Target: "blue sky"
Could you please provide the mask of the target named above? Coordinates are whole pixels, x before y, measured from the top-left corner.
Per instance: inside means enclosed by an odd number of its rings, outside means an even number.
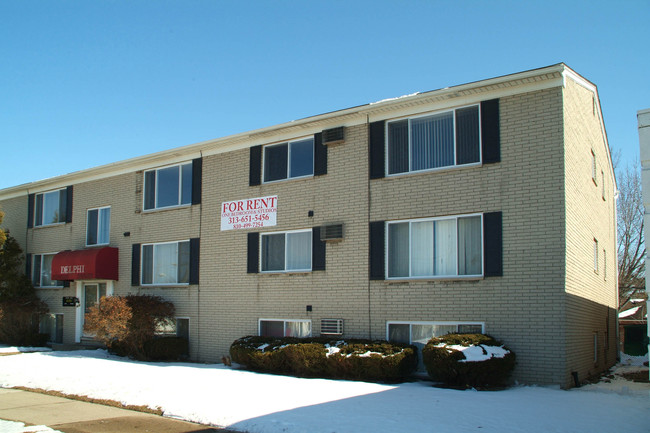
[[[0,3],[0,152],[2,159],[0,189],[146,154],[401,95],[452,86],[563,62],[598,86],[610,147],[621,152],[622,165],[639,158],[636,111],[650,107],[650,1],[334,1],[202,1],[198,0],[60,1],[4,0]]]

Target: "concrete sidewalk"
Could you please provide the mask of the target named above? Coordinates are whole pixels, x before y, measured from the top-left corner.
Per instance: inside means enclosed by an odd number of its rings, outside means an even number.
[[[21,390],[0,388],[0,419],[12,421],[19,421],[29,425],[44,425],[56,430],[66,433],[126,433],[131,432],[172,433],[202,433],[227,432],[224,430],[145,413],[85,402]]]

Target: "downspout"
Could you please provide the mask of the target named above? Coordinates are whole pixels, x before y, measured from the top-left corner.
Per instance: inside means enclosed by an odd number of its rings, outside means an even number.
[[[200,357],[201,337],[200,338],[201,333],[200,332],[201,328],[200,315],[201,308],[200,297],[201,290],[200,289],[202,280],[200,276],[201,272],[200,260],[201,248],[199,248],[199,282],[197,285],[197,347],[196,353],[198,357]],[[199,243],[202,236],[202,211],[203,201],[202,196],[199,205]],[[202,169],[201,176],[201,197],[203,194],[203,159],[202,150],[200,150],[201,165]]]

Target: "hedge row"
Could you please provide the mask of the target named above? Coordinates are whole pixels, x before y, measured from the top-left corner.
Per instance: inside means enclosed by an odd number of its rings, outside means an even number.
[[[515,366],[515,354],[505,347],[499,342],[490,336],[482,334],[449,334],[438,338],[432,338],[422,350],[423,361],[429,375],[434,381],[442,382],[448,385],[463,387],[486,388],[505,385]],[[467,360],[462,348],[473,348],[483,355],[481,360]]]
[[[306,377],[312,377],[394,382],[403,380],[413,373],[417,365],[417,353],[414,346],[381,341],[359,340],[343,340],[335,341],[325,338],[314,338],[302,339],[286,337],[282,338],[249,336],[237,340],[231,345],[230,352],[233,361],[243,365],[252,370]]]

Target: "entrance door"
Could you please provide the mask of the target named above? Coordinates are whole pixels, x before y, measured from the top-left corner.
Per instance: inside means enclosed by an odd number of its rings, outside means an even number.
[[[82,323],[82,330],[83,328],[83,321],[85,320],[85,316],[89,311],[89,309],[97,304],[101,298],[101,297],[106,296],[106,283],[88,283],[83,285],[81,306],[82,305],[84,309],[83,314],[81,319]],[[93,334],[88,333],[85,331],[83,331],[83,337],[93,337]]]

